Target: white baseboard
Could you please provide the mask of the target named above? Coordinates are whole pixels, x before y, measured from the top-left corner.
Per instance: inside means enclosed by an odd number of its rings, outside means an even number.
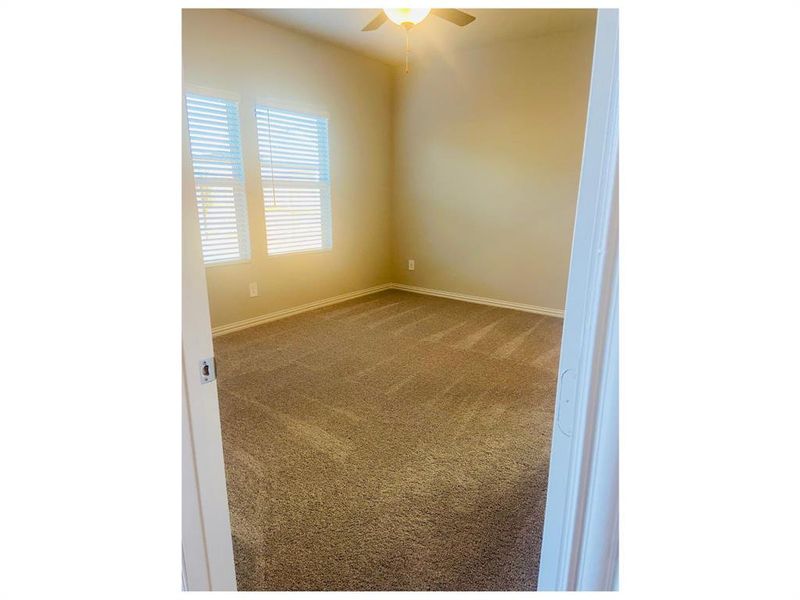
[[[272,321],[295,315],[389,289],[394,289],[474,303],[540,314],[559,318],[563,318],[565,311],[556,309],[463,294],[394,283],[388,283],[376,286],[281,310],[213,328],[212,335],[216,337]]]
[[[374,293],[392,288],[393,284],[383,284],[373,287],[355,291],[297,306],[285,309],[224,325],[212,328],[212,336],[217,336],[241,330],[258,325],[298,314]]]
[[[390,287],[394,289],[402,290],[422,294],[453,299],[468,302],[511,309],[540,314],[560,318],[564,318],[564,310],[555,309],[482,297],[475,296],[402,284],[393,283]]]

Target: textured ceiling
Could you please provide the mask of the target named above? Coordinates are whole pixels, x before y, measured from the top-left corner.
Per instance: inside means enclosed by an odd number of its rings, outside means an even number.
[[[476,17],[476,21],[465,27],[460,27],[433,16],[428,17],[410,32],[410,41],[414,57],[444,55],[456,49],[556,32],[570,31],[594,25],[596,11],[592,9],[466,9],[468,13]],[[282,27],[314,36],[394,65],[400,64],[404,61],[405,33],[400,27],[388,21],[376,31],[364,32],[360,30],[382,9],[236,9],[239,12]]]

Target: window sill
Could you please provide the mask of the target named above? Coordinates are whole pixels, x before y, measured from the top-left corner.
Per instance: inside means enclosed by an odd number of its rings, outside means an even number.
[[[238,260],[222,262],[213,263],[204,265],[206,269],[221,267],[242,264],[247,264],[251,263],[251,259],[241,259],[243,260]]]
[[[313,254],[318,254],[327,253],[332,251],[332,247],[328,248],[309,250],[281,253],[275,254],[271,254],[267,253],[267,258],[271,259],[291,256]]]

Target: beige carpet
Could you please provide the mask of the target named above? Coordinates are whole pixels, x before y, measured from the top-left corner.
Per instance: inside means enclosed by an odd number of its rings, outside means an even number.
[[[545,501],[549,452],[562,321],[555,318],[397,291],[388,291],[215,338],[224,447],[238,586],[242,590],[535,590]]]

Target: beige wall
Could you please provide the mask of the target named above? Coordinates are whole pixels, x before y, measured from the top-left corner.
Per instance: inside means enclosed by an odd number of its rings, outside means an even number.
[[[249,263],[208,267],[207,276],[211,320],[214,327],[390,281],[390,181],[391,175],[392,69],[376,60],[226,10],[183,10],[183,66],[185,83],[240,94],[242,146],[246,180],[252,257]],[[255,99],[267,97],[291,105],[321,109],[329,113],[333,247],[331,251],[267,257],[254,111]],[[249,298],[248,283],[257,281],[260,296]]]
[[[183,10],[184,81],[188,84],[239,94],[252,256],[249,263],[209,267],[206,272],[213,327],[392,281],[562,310],[564,304],[592,56],[593,29],[538,37],[457,51],[440,60],[412,61],[410,74],[347,50],[226,10]],[[283,104],[315,108],[329,112],[333,250],[325,252],[267,257],[253,106],[260,98],[270,98]],[[247,285],[257,281],[260,295],[250,299]],[[408,258],[416,259],[416,271],[406,270]]]
[[[409,75],[396,71],[395,128],[395,195],[393,205],[393,278],[395,282],[558,309],[564,306],[586,114],[594,32],[593,28],[584,31],[544,36],[461,51],[434,63],[412,62]],[[416,271],[407,271],[408,258],[416,259]]]

